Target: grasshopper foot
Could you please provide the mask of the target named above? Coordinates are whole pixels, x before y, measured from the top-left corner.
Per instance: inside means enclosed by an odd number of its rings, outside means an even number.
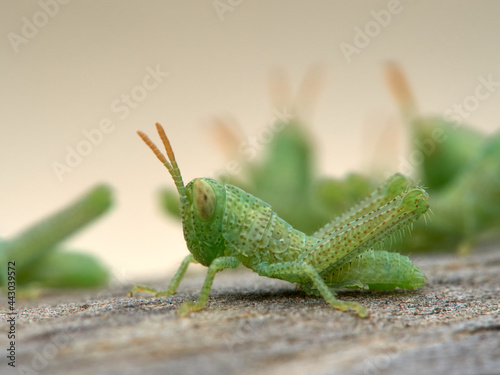
[[[344,308],[340,307],[337,307],[343,311],[347,309],[351,309],[355,311],[361,318],[365,318],[369,316],[369,310],[360,304],[356,302],[350,302],[342,301],[342,304]]]
[[[204,304],[202,304],[195,302],[184,302],[180,307],[178,310],[178,313],[180,317],[184,317],[188,314],[192,312],[200,311],[204,306]]]

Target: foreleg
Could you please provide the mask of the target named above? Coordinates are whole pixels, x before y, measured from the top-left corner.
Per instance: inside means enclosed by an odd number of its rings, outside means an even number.
[[[206,304],[213,282],[216,273],[225,269],[230,269],[235,268],[241,263],[238,259],[234,257],[221,257],[215,259],[210,265],[202,288],[198,300],[195,302],[186,302],[182,304],[178,311],[180,316],[184,316],[190,312],[194,312],[203,309]]]
[[[180,266],[177,271],[166,290],[162,291],[157,291],[156,289],[145,286],[136,286],[129,292],[129,296],[131,296],[138,292],[148,293],[153,295],[155,297],[162,297],[171,295],[176,293],[178,287],[185,274],[190,263],[197,263],[192,254],[190,254],[184,258]]]

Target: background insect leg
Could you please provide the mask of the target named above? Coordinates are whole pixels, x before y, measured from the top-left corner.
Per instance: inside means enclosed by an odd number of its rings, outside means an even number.
[[[129,297],[136,293],[140,292],[152,294],[156,297],[168,296],[176,293],[178,287],[181,281],[185,274],[190,263],[197,263],[192,254],[190,254],[184,258],[180,266],[177,271],[166,290],[162,291],[157,291],[156,289],[145,286],[135,286],[129,293]]]
[[[353,280],[348,280],[332,285],[326,284],[335,296],[335,291],[339,289],[369,289],[369,286],[361,281],[360,280],[352,279]],[[300,284],[299,289],[310,295],[321,296],[321,293],[310,283],[305,284]]]
[[[346,280],[333,285],[329,288],[334,289],[369,289],[369,286],[361,281],[356,279],[352,279],[350,280]]]
[[[239,259],[232,257],[220,257],[215,259],[210,265],[208,269],[207,275],[199,296],[198,300],[195,302],[187,302],[183,303],[179,309],[179,315],[184,317],[187,313],[201,310],[206,304],[213,282],[216,273],[225,269],[229,269],[236,268],[240,263]]]

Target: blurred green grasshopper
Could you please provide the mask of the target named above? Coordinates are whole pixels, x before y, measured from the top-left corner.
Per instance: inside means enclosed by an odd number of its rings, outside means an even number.
[[[427,194],[423,189],[413,186],[403,175],[395,175],[375,191],[367,199],[338,217],[310,236],[296,229],[273,212],[270,205],[237,187],[208,178],[196,178],[185,187],[170,143],[161,125],[155,124],[166,150],[168,160],[144,133],[138,132],[142,139],[166,168],[174,180],[181,202],[180,210],[186,244],[191,254],[186,257],[166,290],[161,291],[138,285],[129,293],[146,292],[158,297],[174,294],[190,263],[198,262],[209,268],[198,301],[184,303],[179,310],[180,316],[202,309],[206,304],[215,274],[225,269],[236,268],[240,263],[263,276],[285,280],[296,284],[307,293],[320,295],[332,306],[343,311],[353,309],[362,317],[368,316],[368,311],[360,303],[340,301],[335,298],[334,289],[350,287],[392,290],[396,287],[411,289],[421,287],[425,282],[425,276],[405,257],[398,254],[372,249],[385,239],[406,228],[427,211]]]
[[[484,237],[500,232],[500,132],[488,137],[467,126],[438,117],[425,117],[418,114],[417,108],[405,76],[396,64],[389,64],[386,71],[389,86],[400,107],[403,118],[409,129],[412,148],[410,153],[418,153],[421,162],[414,166],[417,179],[428,188],[431,196],[430,201],[433,211],[432,221],[425,227],[420,223],[415,224],[412,241],[403,240],[401,247],[406,250],[458,248],[459,253],[467,254],[474,245]]]
[[[271,100],[274,108],[284,108],[291,111],[291,115],[278,117],[274,129],[280,129],[265,146],[261,159],[258,163],[253,160],[244,160],[240,149],[244,142],[241,136],[236,135],[234,124],[218,119],[216,121],[216,128],[219,140],[228,154],[228,159],[238,161],[243,168],[239,176],[226,174],[218,177],[221,182],[233,184],[271,204],[274,211],[295,228],[307,234],[311,234],[337,216],[344,212],[370,194],[379,183],[374,179],[352,173],[341,179],[327,178],[318,176],[316,171],[313,142],[306,131],[307,121],[303,118],[308,118],[312,112],[324,80],[324,73],[318,67],[314,67],[306,74],[295,100],[291,99],[288,79],[278,70],[271,77]],[[179,200],[177,192],[171,189],[163,189],[160,194],[163,207],[168,214],[179,218]]]
[[[403,252],[456,249],[465,254],[482,238],[494,235],[499,232],[500,214],[500,133],[489,138],[467,126],[454,123],[437,116],[429,117],[420,116],[405,77],[395,64],[390,64],[387,70],[388,83],[400,106],[403,117],[408,126],[411,149],[408,155],[420,154],[422,162],[414,166],[415,179],[429,190],[434,214],[427,224],[420,221],[415,224],[412,236],[402,238],[396,247]],[[293,115],[290,119],[281,120],[280,129],[266,146],[260,162],[243,162],[243,172],[238,176],[231,176],[222,181],[234,184],[270,203],[280,216],[296,228],[308,234],[312,234],[329,220],[360,201],[377,185],[377,177],[358,174],[349,174],[342,179],[320,178],[315,172],[314,149],[306,131],[307,117],[317,96],[322,79],[317,70],[311,70],[304,80],[295,105],[291,106]],[[273,106],[278,109],[291,104],[287,79],[276,75],[272,87]],[[218,121],[219,138],[233,146],[228,158],[235,159],[241,140],[226,122]],[[176,191],[166,190],[162,192],[163,205],[168,212],[179,215],[179,200]]]
[[[29,286],[36,286],[50,288],[84,288],[101,286],[106,283],[109,277],[109,272],[93,255],[70,251],[63,251],[59,247],[59,243],[94,220],[108,210],[111,205],[111,191],[109,187],[102,185],[94,188],[77,201],[60,211],[29,227],[12,239],[0,243],[0,258],[2,266],[13,261],[16,274],[16,283],[18,287]],[[0,270],[0,286],[6,287],[7,283],[7,267],[3,266]]]

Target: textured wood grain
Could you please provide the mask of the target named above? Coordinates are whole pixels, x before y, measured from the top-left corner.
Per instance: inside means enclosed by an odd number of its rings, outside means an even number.
[[[343,299],[358,301],[371,310],[370,319],[360,319],[353,313],[344,313],[334,310],[322,299],[296,292],[293,285],[277,280],[262,278],[246,270],[227,271],[217,275],[207,308],[186,318],[178,318],[174,310],[184,301],[195,298],[203,280],[204,273],[194,272],[181,285],[177,295],[161,298],[126,298],[126,292],[131,285],[121,285],[102,291],[44,296],[35,301],[19,301],[17,356],[18,370],[34,370],[38,373],[57,374],[232,374],[394,374],[487,374],[500,373],[500,245],[495,245],[478,251],[468,258],[458,258],[454,255],[428,255],[411,258],[429,278],[427,285],[416,291],[377,292],[373,291],[340,293]],[[2,316],[2,343],[5,335],[5,320]],[[1,373],[7,368],[2,357]],[[167,280],[153,283],[163,287]]]

